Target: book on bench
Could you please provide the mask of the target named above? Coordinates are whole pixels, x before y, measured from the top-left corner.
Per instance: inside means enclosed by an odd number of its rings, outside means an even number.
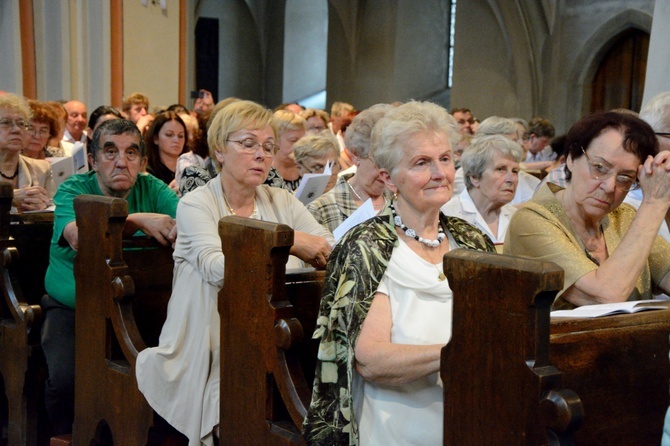
[[[551,317],[589,318],[599,317],[618,314],[630,314],[642,311],[668,309],[668,306],[658,305],[659,300],[641,300],[637,301],[630,301],[618,303],[586,305],[570,310],[563,310],[553,311],[550,313]]]

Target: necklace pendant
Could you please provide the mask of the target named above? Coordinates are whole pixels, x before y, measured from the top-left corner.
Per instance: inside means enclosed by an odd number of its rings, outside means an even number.
[[[444,273],[440,272],[439,277],[438,275],[438,279],[441,283],[442,282],[446,280],[446,277]]]

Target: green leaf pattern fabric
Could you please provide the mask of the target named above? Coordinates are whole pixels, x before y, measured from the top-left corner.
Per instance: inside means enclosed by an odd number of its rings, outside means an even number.
[[[391,213],[388,207],[382,214],[359,225],[347,233],[333,250],[328,264],[319,315],[313,338],[320,340],[312,401],[303,425],[303,432],[308,445],[358,445],[358,434],[356,420],[352,410],[351,386],[353,382],[354,365],[354,347],[375,293],[388,265],[393,250],[398,244],[398,237],[394,227]],[[439,214],[444,230],[449,231],[461,248],[495,252],[494,246],[488,237],[463,220]]]

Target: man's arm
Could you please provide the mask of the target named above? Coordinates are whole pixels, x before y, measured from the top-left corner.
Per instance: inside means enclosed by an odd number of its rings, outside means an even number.
[[[139,230],[142,230],[145,234],[154,238],[163,245],[171,245],[176,241],[177,229],[175,220],[171,217],[167,215],[155,213],[134,213],[127,216],[123,237],[129,237]]]

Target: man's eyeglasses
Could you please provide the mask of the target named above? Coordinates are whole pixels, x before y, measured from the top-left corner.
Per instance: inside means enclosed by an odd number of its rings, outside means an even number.
[[[0,119],[0,129],[4,130],[8,130],[12,129],[15,124],[20,130],[26,130],[29,126],[29,122],[23,119],[18,119],[16,120],[8,118]]]
[[[667,138],[670,138],[670,133],[664,132],[655,132],[655,135]]]
[[[262,148],[263,153],[265,157],[273,157],[280,147],[273,142],[260,143],[252,138],[246,138],[248,139],[238,140],[240,141],[227,139],[226,141],[236,143],[240,145],[240,151],[243,153],[252,155],[256,153],[259,148]]]
[[[592,161],[582,146],[580,147],[586,158],[590,173],[592,177],[597,180],[604,181],[616,173],[604,164],[596,161]],[[615,180],[615,187],[621,191],[628,191],[638,189],[640,185],[636,178],[625,174],[617,174]]]

